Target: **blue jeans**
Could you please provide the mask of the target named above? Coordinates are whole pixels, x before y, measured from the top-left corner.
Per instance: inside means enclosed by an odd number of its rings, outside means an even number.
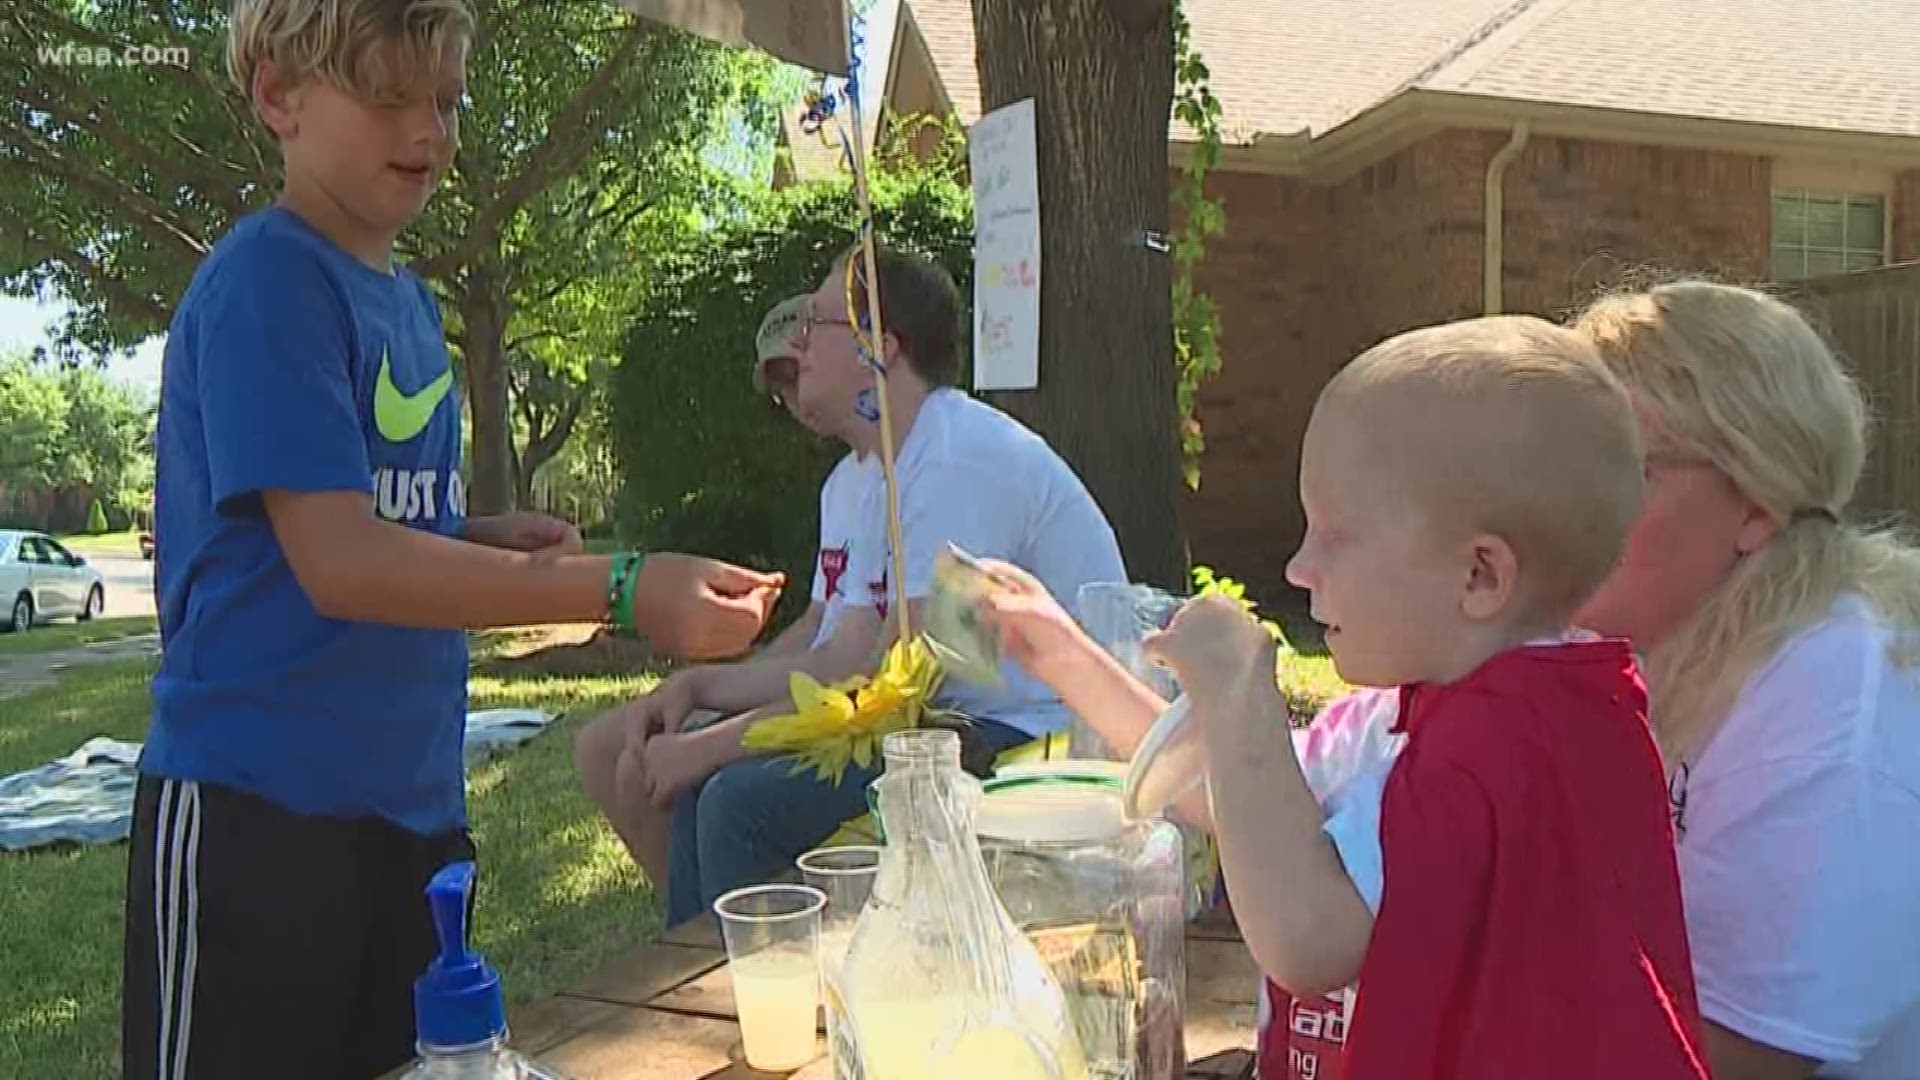
[[[735,888],[764,883],[791,869],[797,858],[833,834],[844,822],[867,812],[865,786],[882,771],[878,762],[866,769],[851,764],[838,785],[821,781],[810,769],[796,774],[791,757],[757,757],[729,765],[677,798],[673,809],[666,921],[672,927],[704,913],[718,897]],[[993,720],[975,721],[976,731],[998,752],[1032,740],[1032,735]]]

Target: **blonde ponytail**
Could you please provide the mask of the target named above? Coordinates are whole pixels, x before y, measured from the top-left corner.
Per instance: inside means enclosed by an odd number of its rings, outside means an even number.
[[[1859,480],[1866,457],[1866,415],[1861,393],[1817,331],[1790,305],[1752,289],[1687,280],[1598,301],[1575,322],[1629,388],[1644,416],[1681,450],[1710,462],[1781,525],[1768,545],[1747,555],[1685,624],[1647,654],[1654,726],[1670,763],[1692,758],[1710,741],[1742,687],[1787,640],[1825,615],[1842,594],[1862,595],[1888,622],[1916,633],[1900,635],[1894,663],[1920,663],[1920,550],[1893,532],[1862,529],[1839,518]]]

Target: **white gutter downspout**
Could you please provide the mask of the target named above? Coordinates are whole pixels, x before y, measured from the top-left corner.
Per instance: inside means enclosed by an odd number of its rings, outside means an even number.
[[[1503,309],[1504,245],[1504,177],[1508,166],[1527,145],[1531,133],[1528,120],[1515,121],[1509,141],[1494,155],[1487,167],[1483,188],[1484,206],[1483,298],[1485,315],[1499,315]]]

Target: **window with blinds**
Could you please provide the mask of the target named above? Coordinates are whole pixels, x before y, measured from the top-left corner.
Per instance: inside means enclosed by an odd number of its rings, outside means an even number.
[[[1883,196],[1782,188],[1774,192],[1772,211],[1772,269],[1775,280],[1791,281],[1877,267],[1887,262],[1886,201]]]

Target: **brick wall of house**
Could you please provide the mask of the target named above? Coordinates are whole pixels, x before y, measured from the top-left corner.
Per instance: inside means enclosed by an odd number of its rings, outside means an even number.
[[[1505,139],[1498,132],[1449,132],[1428,138],[1350,178],[1332,189],[1333,212],[1329,235],[1339,236],[1332,262],[1341,306],[1327,313],[1339,321],[1330,336],[1337,355],[1330,358],[1329,373],[1366,348],[1407,329],[1476,314],[1481,310],[1482,250],[1482,178],[1488,161]]]
[[[1304,528],[1296,493],[1299,442],[1316,395],[1330,374],[1360,351],[1397,331],[1482,311],[1483,180],[1487,163],[1507,138],[1502,131],[1446,131],[1430,137],[1333,186],[1252,174],[1218,174],[1213,190],[1226,204],[1228,231],[1210,245],[1199,283],[1221,305],[1224,370],[1202,393],[1201,414],[1208,440],[1200,492],[1187,501],[1184,522],[1195,559],[1247,581],[1261,597],[1277,598],[1285,591],[1284,567]],[[1771,175],[1766,158],[1536,137],[1506,174],[1506,310],[1560,316],[1630,269],[1702,270],[1735,280],[1762,280],[1766,274]],[[1920,232],[1911,216],[1900,227]]]
[[[1292,179],[1244,173],[1217,173],[1209,180],[1212,193],[1223,202],[1228,223],[1226,234],[1212,239],[1196,283],[1220,305],[1223,368],[1202,390],[1199,411],[1207,442],[1199,493],[1189,493],[1181,513],[1194,560],[1242,578],[1260,568],[1276,586],[1283,584],[1279,571],[1291,549],[1283,547],[1285,536],[1297,535],[1299,513],[1296,487],[1298,439],[1313,400],[1298,388],[1319,383],[1329,369],[1323,310],[1333,302],[1334,276],[1327,274],[1326,191]]]
[[[1920,261],[1920,169],[1902,171],[1897,175],[1893,194],[1890,258],[1894,262]]]
[[[1506,203],[1505,289],[1507,310],[1560,317],[1600,290],[1651,272],[1700,272],[1731,281],[1762,282],[1770,275],[1771,161],[1766,157],[1635,145],[1535,138],[1508,171]]]

